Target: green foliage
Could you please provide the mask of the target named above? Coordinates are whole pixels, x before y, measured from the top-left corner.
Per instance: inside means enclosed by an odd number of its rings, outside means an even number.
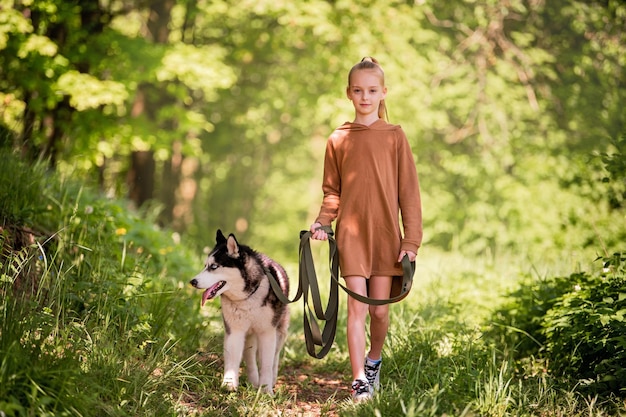
[[[143,220],[119,202],[102,199],[73,181],[62,182],[55,175],[37,176],[37,170],[20,165],[17,158],[1,158],[4,164],[12,163],[14,176],[0,178],[0,189],[7,193],[6,199],[25,204],[22,211],[5,218],[0,244],[0,399],[0,410],[7,415],[141,415],[145,406],[150,410],[147,415],[167,415],[175,408],[170,395],[182,385],[196,381],[191,371],[198,363],[189,356],[196,349],[201,319],[188,291],[184,291],[186,278],[196,273],[189,260],[196,259],[172,235],[153,226],[154,220]]]
[[[119,106],[123,104],[128,96],[128,92],[123,85],[117,82],[109,81],[101,81],[90,75],[71,70],[66,72],[58,78],[57,84],[58,92],[69,97],[69,101],[70,105],[80,111],[99,107],[104,105]]]
[[[493,332],[502,336],[502,342],[513,349],[520,363],[534,362],[536,358],[546,363],[549,370],[560,378],[569,379],[578,390],[604,396],[611,394],[624,395],[623,382],[626,377],[626,344],[623,336],[626,331],[626,255],[622,252],[616,252],[612,256],[598,257],[603,263],[603,271],[594,273],[580,272],[563,277],[554,277],[523,282],[519,289],[509,295],[511,301],[493,315],[497,327]],[[600,236],[603,244],[613,245],[624,236],[623,221],[612,219],[623,216],[624,179],[624,136],[617,140],[612,140],[613,151],[600,154],[600,158],[592,159],[591,167],[584,167],[578,182],[572,181],[567,187],[588,187],[584,192],[594,201],[608,203],[607,224],[617,225],[613,233]],[[595,182],[609,185],[601,195],[594,194]],[[529,372],[527,366],[523,365],[524,371]],[[594,171],[602,174],[593,175]]]
[[[31,203],[38,200],[41,195],[42,189],[45,185],[45,179],[48,174],[44,166],[38,164],[32,167],[23,162],[17,153],[4,147],[0,147],[0,200],[0,227],[4,227],[8,224],[15,224],[20,225],[32,223],[37,211],[41,212],[45,208],[40,206],[34,207]]]
[[[580,391],[607,396],[612,393],[619,395],[624,395],[622,382],[626,376],[626,345],[624,337],[626,330],[626,254],[619,252],[604,260],[604,272],[595,274],[581,273],[526,283],[511,295],[511,301],[496,313],[495,323],[504,329],[504,343],[512,347],[518,359],[541,357],[548,363],[549,371],[577,387]]]
[[[41,415],[45,416],[264,415],[299,412],[305,391],[314,396],[303,407],[318,406],[321,415],[339,415],[480,416],[526,415],[529,409],[541,414],[558,411],[567,416],[606,415],[613,405],[588,404],[571,393],[557,390],[559,380],[547,374],[517,376],[509,352],[482,333],[480,324],[500,298],[500,289],[511,285],[518,265],[503,257],[504,262],[423,251],[419,259],[418,280],[406,302],[392,306],[391,329],[384,353],[383,391],[369,403],[356,405],[344,399],[350,394],[341,389],[321,395],[317,390],[327,374],[338,380],[325,383],[348,384],[349,373],[345,329],[345,313],[340,316],[337,344],[324,362],[308,359],[302,339],[302,310],[292,306],[293,320],[275,397],[270,398],[244,383],[236,394],[220,391],[220,338],[219,309],[208,305],[200,315],[195,292],[182,290],[194,270],[188,263],[194,257],[169,234],[140,219],[119,202],[100,198],[81,185],[50,175],[36,182],[42,193],[28,204],[35,208],[25,230],[54,231],[31,237],[31,244],[16,249],[3,234],[0,275],[0,410],[7,416]],[[605,260],[614,274],[624,274],[622,256]]]
[[[546,355],[550,358],[551,368],[559,375],[567,376],[581,384],[581,389],[605,396],[609,393],[624,394],[623,382],[626,378],[626,317],[626,267],[626,254],[618,253],[606,262],[615,267],[616,271],[590,279],[570,292],[562,295],[545,317],[542,323],[543,331],[546,336]]]
[[[593,252],[602,240],[607,247],[622,238],[613,225],[622,219],[610,208],[623,202],[623,182],[611,182],[609,206],[602,199],[607,187],[582,181],[579,175],[593,168],[588,153],[612,153],[611,144],[598,138],[615,137],[624,127],[624,31],[624,5],[618,2],[558,1],[530,6],[522,0],[501,4],[492,1],[400,2],[393,0],[325,2],[247,1],[150,2],[124,7],[116,3],[18,2],[3,2],[0,49],[0,90],[2,128],[14,133],[8,142],[24,148],[34,160],[41,153],[58,157],[53,161],[61,172],[78,172],[111,195],[125,196],[130,153],[140,150],[153,150],[156,163],[156,198],[166,206],[184,193],[194,194],[189,213],[170,221],[200,247],[207,244],[205,234],[219,228],[236,232],[245,240],[261,241],[280,259],[295,260],[293,244],[299,230],[309,224],[319,206],[323,142],[335,126],[352,117],[353,109],[344,97],[345,77],[351,65],[365,55],[377,56],[385,68],[391,121],[403,126],[415,151],[422,182],[426,244],[475,254],[502,248],[546,254],[554,245],[562,252]],[[185,176],[169,175],[170,160],[179,146],[185,162]],[[368,25],[372,15],[392,24]]]
[[[335,126],[352,117],[352,108],[344,96],[346,71],[363,56],[374,55],[385,67],[391,122],[402,124],[415,151],[422,187],[426,238],[423,251],[438,246],[506,265],[509,251],[541,264],[568,259],[573,264],[624,242],[625,138],[613,139],[624,129],[625,5],[619,2],[554,1],[532,4],[522,1],[399,2],[394,0],[293,2],[280,0],[116,3],[2,0],[0,8],[0,140],[36,161],[43,153],[65,178],[80,177],[116,197],[124,196],[129,154],[137,150],[153,150],[160,177],[180,144],[185,174],[171,198],[193,193],[193,212],[175,219],[183,240],[198,248],[210,244],[216,227],[227,230],[295,269],[297,231],[308,226],[319,206],[324,141]],[[185,357],[199,345],[201,324],[210,321],[184,300],[181,278],[191,275],[190,256],[176,235],[159,230],[128,211],[125,202],[102,200],[72,181],[60,182],[39,163],[30,171],[13,152],[0,151],[0,191],[2,286],[1,323],[0,409],[7,414],[102,414],[125,415],[173,414],[174,397],[194,392],[209,414],[258,414],[292,398],[285,392],[275,403],[248,389],[242,399],[219,392],[215,372]],[[410,380],[364,408],[392,415],[478,415],[527,414],[524,405],[579,416],[580,403],[552,389],[559,372],[579,372],[588,390],[611,391],[623,371],[608,355],[623,359],[622,321],[620,254],[616,257],[614,277],[581,273],[526,282],[496,318],[495,346],[483,344],[475,327],[494,301],[484,294],[516,272],[508,268],[497,274],[457,262],[432,290],[439,299],[411,312],[434,320],[439,330],[415,318],[418,328],[400,328],[391,353],[398,358],[392,375]],[[528,375],[518,380],[508,351],[516,351]],[[76,392],[75,380],[97,387],[91,392]],[[154,221],[159,204],[146,207],[142,215]],[[345,352],[335,352],[334,365],[345,366]],[[157,179],[157,200],[168,192]],[[288,359],[299,365],[304,359],[296,353]],[[588,329],[592,317],[601,325]],[[606,361],[593,362],[597,351]],[[155,15],[164,25],[155,28]]]
[[[522,282],[518,289],[508,294],[510,300],[494,313],[494,322],[496,326],[492,333],[494,336],[503,335],[502,344],[511,347],[519,357],[527,357],[537,353],[546,344],[546,339],[541,330],[541,321],[545,315],[554,305],[560,296],[573,290],[579,279],[586,278],[586,274],[575,274],[565,279],[527,279]]]
[[[613,402],[605,397],[590,401],[562,383],[567,380],[550,373],[530,370],[521,375],[516,368],[516,357],[512,355],[513,345],[491,337],[479,323],[489,316],[482,305],[501,306],[499,287],[514,283],[515,269],[519,266],[513,262],[490,264],[483,259],[459,260],[458,256],[447,254],[441,258],[430,252],[428,259],[418,258],[419,284],[404,303],[392,307],[391,326],[383,362],[382,391],[371,403],[358,406],[346,405],[340,414],[348,416],[371,415],[426,416],[489,416],[554,415],[581,416],[590,415],[613,415],[622,408],[619,399]],[[442,262],[438,268],[432,268],[436,262]]]
[[[602,181],[609,184],[608,189],[608,194],[607,198],[611,206],[615,209],[626,209],[626,133],[623,133],[619,138],[610,140],[614,151],[602,153],[601,158],[605,168],[607,175],[601,179]]]

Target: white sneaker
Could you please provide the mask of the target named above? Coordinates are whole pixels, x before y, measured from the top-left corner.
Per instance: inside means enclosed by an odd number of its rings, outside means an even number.
[[[356,402],[366,401],[372,398],[371,388],[369,382],[366,380],[361,379],[357,379],[352,382],[351,389],[352,395],[352,399]]]
[[[365,372],[372,394],[380,388],[380,371],[382,363],[382,360],[377,361],[373,361],[366,356],[364,366]]]

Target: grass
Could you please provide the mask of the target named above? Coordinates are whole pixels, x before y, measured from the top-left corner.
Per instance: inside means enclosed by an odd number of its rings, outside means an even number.
[[[0,158],[7,172],[24,172],[25,178],[0,178],[19,182],[30,191],[29,207],[23,207],[24,200],[7,195],[2,207],[3,221],[0,236],[0,416],[219,416],[312,415],[333,416],[603,416],[626,414],[623,400],[582,396],[546,371],[542,361],[515,362],[510,354],[515,347],[503,345],[491,325],[491,313],[505,300],[503,295],[524,278],[546,265],[530,265],[528,259],[511,256],[466,258],[460,254],[441,253],[425,246],[419,256],[413,292],[403,302],[392,306],[390,332],[384,353],[382,392],[368,403],[355,405],[348,398],[349,368],[345,336],[345,294],[342,294],[339,327],[335,345],[325,360],[308,358],[302,334],[302,304],[292,304],[292,322],[274,398],[263,394],[245,383],[236,394],[220,390],[222,321],[217,300],[200,309],[199,294],[186,284],[202,261],[199,254],[192,253],[169,232],[155,229],[150,219],[145,220],[126,209],[123,202],[104,200],[79,186],[40,175],[34,177],[10,158]],[[297,264],[284,262],[295,286]],[[21,188],[4,188],[0,188],[17,194]],[[316,258],[325,260],[322,247]]]

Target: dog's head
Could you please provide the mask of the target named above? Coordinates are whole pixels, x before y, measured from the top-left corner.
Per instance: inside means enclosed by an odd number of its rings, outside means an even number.
[[[202,296],[202,307],[209,300],[221,295],[230,291],[236,294],[245,290],[244,273],[243,274],[244,263],[240,249],[241,248],[234,235],[230,234],[227,239],[219,229],[216,235],[216,245],[209,254],[206,261],[204,269],[190,281],[190,284],[196,288],[205,290]]]

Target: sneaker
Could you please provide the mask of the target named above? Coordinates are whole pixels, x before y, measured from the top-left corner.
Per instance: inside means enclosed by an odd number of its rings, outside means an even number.
[[[380,371],[382,360],[374,361],[366,357],[364,366],[365,372],[372,394],[380,388]]]
[[[356,402],[365,401],[370,400],[372,396],[369,383],[367,380],[359,379],[355,379],[351,385],[352,391],[352,399]]]

